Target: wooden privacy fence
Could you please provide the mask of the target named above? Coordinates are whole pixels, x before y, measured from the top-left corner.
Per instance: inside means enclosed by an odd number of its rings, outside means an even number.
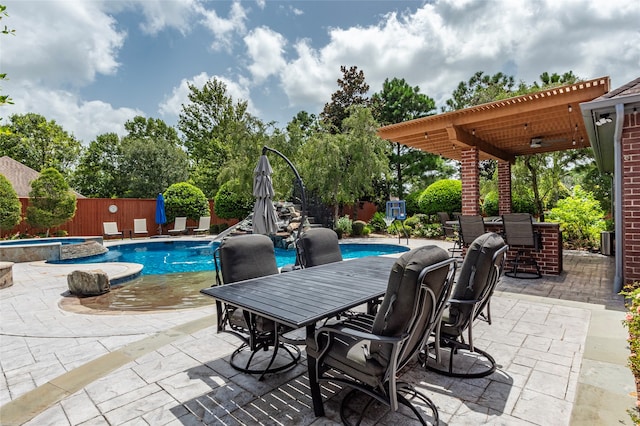
[[[149,235],[157,235],[159,229],[155,221],[156,199],[141,199],[121,198],[117,199],[101,198],[78,198],[76,214],[70,221],[58,227],[53,228],[49,231],[53,236],[57,230],[67,231],[69,236],[98,236],[103,235],[103,222],[117,222],[119,230],[124,231],[128,237],[128,231],[133,229],[134,219],[146,219]],[[2,237],[19,232],[33,234],[45,231],[33,229],[24,221],[19,225],[9,232],[2,231]],[[212,199],[210,200],[211,224],[215,225],[225,223],[229,225],[237,223],[237,220],[227,220],[217,217],[214,212]],[[28,198],[20,198],[22,206],[22,215],[26,217],[26,210],[29,200]],[[187,220],[187,226],[198,226],[198,218]],[[163,225],[162,233],[167,235],[167,229],[172,229],[173,223]]]
[[[130,235],[128,231],[133,229],[134,219],[146,218],[148,235],[158,235],[158,226],[155,222],[156,199],[143,199],[121,198],[117,199],[103,198],[78,198],[76,214],[70,221],[58,227],[52,228],[49,233],[53,236],[57,230],[66,230],[69,236],[98,236],[103,235],[103,222],[117,222],[119,231],[124,231],[126,236]],[[35,234],[46,231],[41,229],[31,229],[24,220],[20,225],[9,231],[1,230],[0,237],[21,233]],[[366,202],[359,205],[357,211],[357,216],[359,220],[369,221],[375,212],[375,207],[373,203]],[[230,220],[222,219],[215,215],[213,199],[209,203],[211,214],[211,225],[226,224],[230,226],[238,222],[237,220]],[[26,217],[26,210],[29,202],[29,198],[19,198],[22,205],[22,216]],[[354,206],[344,208],[344,213],[354,217]],[[187,227],[198,225],[198,219],[187,219]],[[167,229],[173,229],[173,223],[163,225],[162,234],[167,234]],[[110,209],[111,205],[116,207]]]

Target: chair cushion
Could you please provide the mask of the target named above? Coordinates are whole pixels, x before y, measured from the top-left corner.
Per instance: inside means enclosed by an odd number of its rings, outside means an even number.
[[[250,234],[252,235],[237,236],[229,238],[223,241],[220,246],[220,257],[222,268],[222,277],[225,284],[279,273],[276,262],[273,243],[269,237],[259,234]]]
[[[303,233],[300,237],[297,243],[302,255],[303,267],[311,267],[343,260],[339,245],[338,237],[334,230],[326,228],[314,228]]]
[[[418,280],[419,275],[425,267],[447,260],[449,256],[445,249],[431,245],[418,248],[405,253],[397,260],[392,269],[384,298],[375,317],[372,330],[373,334],[398,337],[407,332],[415,307],[421,284]],[[371,348],[371,357],[376,358],[381,364],[386,365],[390,359],[391,349],[388,345],[382,345],[374,343]],[[428,280],[428,285],[439,295],[449,268],[442,268],[435,273],[431,274]],[[417,336],[418,340],[423,336]]]
[[[493,257],[497,251],[505,245],[504,239],[497,234],[489,232],[480,236],[473,241],[466,254],[458,277],[450,298],[461,300],[477,300],[483,293],[487,285],[491,283],[495,271]],[[474,307],[470,304],[463,304],[452,302],[448,310],[443,316],[444,327],[441,332],[448,334],[458,335],[463,331],[462,326],[471,314]]]

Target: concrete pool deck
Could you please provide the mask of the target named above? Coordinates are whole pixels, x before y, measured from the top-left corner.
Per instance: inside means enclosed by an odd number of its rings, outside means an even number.
[[[3,374],[0,384],[0,423],[37,425],[194,424],[339,424],[338,406],[343,393],[337,388],[325,388],[327,418],[314,418],[307,391],[305,362],[285,374],[270,376],[263,382],[229,368],[228,357],[239,342],[233,335],[215,333],[215,309],[208,307],[162,313],[91,315],[66,312],[57,306],[66,288],[66,274],[79,265],[57,266],[28,263],[14,265],[14,286],[0,290],[0,364]],[[443,424],[567,425],[572,424],[631,424],[625,410],[634,406],[634,381],[626,365],[626,332],[620,323],[624,316],[621,298],[610,294],[612,260],[603,256],[568,253],[565,262],[566,274],[525,283],[504,277],[492,302],[493,326],[480,323],[474,331],[477,345],[489,350],[501,366],[498,373],[483,379],[465,380],[449,379],[427,372],[415,365],[403,373],[438,404]],[[100,267],[111,276],[124,273],[126,265],[104,264]],[[441,241],[410,239],[409,247],[427,244],[450,245]],[[398,243],[395,238],[379,242]],[[401,417],[389,421],[406,421]]]

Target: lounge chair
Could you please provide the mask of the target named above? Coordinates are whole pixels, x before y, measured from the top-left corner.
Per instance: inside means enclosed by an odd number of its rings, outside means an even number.
[[[435,340],[428,345],[427,351],[420,355],[427,369],[452,377],[473,378],[485,377],[495,371],[496,365],[494,358],[486,352],[476,347],[473,340],[473,322],[478,318],[483,318],[482,312],[487,308],[487,314],[483,319],[490,323],[490,299],[502,273],[508,247],[501,236],[494,233],[485,233],[473,241],[469,247],[462,264],[459,276],[452,292],[452,296],[435,333]],[[449,352],[448,363],[442,360],[441,349]],[[465,330],[467,334],[466,342],[464,336]]]
[[[123,231],[118,230],[118,227],[116,222],[103,222],[103,236],[106,238],[111,237],[115,237],[120,236],[123,240],[124,236],[124,235]]]
[[[184,234],[187,232],[186,223],[187,218],[185,217],[176,217],[174,222],[174,226],[173,229],[169,229],[168,231],[170,235]]]
[[[210,216],[205,216],[207,217],[200,217],[198,227],[192,231],[195,235],[201,234],[206,234],[209,232],[210,228],[210,220],[211,220]]]
[[[456,256],[462,252],[462,242],[459,230],[459,224],[455,226],[451,224],[451,220],[449,214],[446,212],[437,212],[438,216],[441,223],[442,231],[443,235],[446,239],[453,240],[453,246],[447,250],[451,253],[451,258]],[[458,220],[457,218],[454,220]]]
[[[283,371],[292,368],[298,363],[301,353],[297,346],[281,341],[281,334],[292,330],[282,326],[274,321],[216,300],[218,333],[225,331],[231,333],[240,338],[243,342],[232,354],[229,362],[234,369],[248,374],[259,374],[259,380],[263,379],[265,374]],[[273,243],[269,237],[261,234],[251,234],[225,239],[214,252],[214,263],[216,271],[216,285],[223,285],[245,280],[279,273],[276,261]],[[262,364],[263,358],[256,355],[272,348],[272,354],[266,368]],[[287,362],[276,364],[276,358],[280,349],[290,357]]]
[[[134,219],[134,222],[133,237],[140,236],[148,236],[148,232],[147,227],[146,218],[141,218],[143,219]]]
[[[343,424],[360,424],[372,405],[364,401],[353,405],[354,395],[364,394],[388,406],[393,411],[397,411],[400,403],[408,407],[424,425],[421,413],[429,409],[432,413],[432,424],[438,424],[438,411],[434,403],[426,396],[420,393],[409,384],[398,381],[399,372],[424,346],[428,337],[437,325],[450,293],[456,264],[444,249],[434,246],[423,246],[403,254],[396,262],[390,272],[387,289],[383,302],[375,316],[366,314],[355,315],[337,323],[319,328],[313,337],[307,338],[307,352],[308,362],[316,362],[315,374],[311,373],[309,380],[312,393],[320,393],[320,382],[331,382],[353,388],[343,399],[340,412]],[[354,421],[346,414],[359,413],[360,418]],[[414,407],[410,400],[419,401],[421,409]]]

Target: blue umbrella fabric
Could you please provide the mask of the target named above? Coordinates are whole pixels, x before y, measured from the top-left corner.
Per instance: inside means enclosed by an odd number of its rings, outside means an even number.
[[[156,204],[155,221],[159,228],[159,234],[162,235],[162,224],[164,224],[168,221],[166,220],[165,205],[165,201],[162,193],[159,193],[156,200]]]
[[[273,171],[266,155],[261,155],[258,163],[254,171],[253,194],[256,199],[252,221],[254,233],[267,235],[276,233],[278,229],[277,219],[275,210],[272,200],[274,193],[271,177]]]

